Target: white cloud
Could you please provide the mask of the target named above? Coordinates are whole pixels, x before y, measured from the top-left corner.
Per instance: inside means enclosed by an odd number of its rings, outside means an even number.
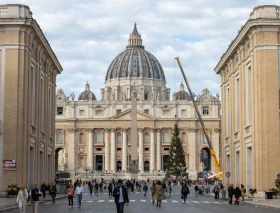
[[[279,4],[279,0],[229,0],[225,1],[217,0],[140,0],[136,1],[126,0],[44,0],[19,0],[18,2],[29,6],[33,14],[50,43],[64,69],[57,79],[57,86],[63,89],[68,96],[73,90],[77,97],[84,89],[87,79],[98,100],[100,96],[100,88],[104,87],[105,76],[108,68],[114,57],[125,49],[129,33],[132,32],[134,22],[138,22],[138,31],[142,34],[143,42],[145,49],[152,53],[159,61],[165,71],[168,86],[173,90],[179,90],[179,85],[182,80],[182,76],[174,57],[179,56],[193,91],[199,94],[205,86],[213,93],[220,92],[220,80],[213,70],[222,55],[226,50],[230,41],[234,39],[241,25],[245,23],[254,7],[258,5]],[[1,5],[8,1],[0,0]]]

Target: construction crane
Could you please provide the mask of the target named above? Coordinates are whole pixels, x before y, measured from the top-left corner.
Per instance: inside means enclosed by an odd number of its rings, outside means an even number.
[[[209,145],[210,153],[213,159],[213,160],[217,173],[215,176],[217,176],[220,178],[222,178],[222,173],[221,168],[219,164],[213,147],[207,132],[202,118],[197,106],[196,101],[195,103],[194,97],[187,79],[186,77],[180,61],[179,58],[179,57],[174,58],[177,60],[179,66],[184,79],[190,95],[192,101],[194,106],[203,130],[205,136],[208,144]]]

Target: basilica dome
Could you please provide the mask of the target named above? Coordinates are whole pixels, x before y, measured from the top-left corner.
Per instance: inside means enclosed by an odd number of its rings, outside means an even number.
[[[123,78],[136,77],[155,79],[163,80],[165,83],[165,78],[163,70],[160,64],[156,58],[149,52],[145,50],[142,44],[141,34],[138,33],[137,28],[135,22],[133,32],[131,33],[128,41],[128,45],[124,51],[114,58],[107,71],[105,81],[113,79]]]
[[[175,100],[191,100],[191,98],[189,94],[189,92],[188,94],[185,90],[184,92],[184,86],[182,82],[180,86],[180,91],[178,91],[175,95]]]
[[[94,93],[90,91],[90,85],[87,83],[85,87],[85,90],[79,95],[78,100],[82,100],[86,101],[91,100],[96,100],[96,97]]]

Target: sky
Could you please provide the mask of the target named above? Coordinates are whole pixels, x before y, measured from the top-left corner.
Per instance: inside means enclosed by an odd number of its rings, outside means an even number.
[[[167,0],[19,0],[14,2],[0,0],[1,4],[19,3],[28,5],[33,13],[33,17],[39,24],[63,68],[63,72],[57,76],[57,89],[61,87],[67,96],[74,91],[76,98],[85,89],[85,85],[88,80],[94,94],[100,101],[100,88],[104,87],[105,76],[108,68],[113,59],[127,47],[129,34],[133,31],[133,22],[137,23],[138,32],[142,35],[143,44],[146,50],[153,54],[161,64],[165,73],[168,88],[171,88],[171,95],[179,90],[179,85],[183,79],[174,57],[179,56],[186,75],[193,91],[197,94],[201,92],[203,88],[207,87],[213,95],[220,92],[220,76],[215,74],[214,69],[231,41],[235,38],[240,28],[248,20],[250,12],[258,5],[280,5],[280,0]]]

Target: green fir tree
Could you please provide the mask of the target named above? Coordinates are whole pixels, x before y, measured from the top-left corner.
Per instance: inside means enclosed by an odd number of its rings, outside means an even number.
[[[169,170],[167,171],[167,175],[170,176],[170,175],[175,176],[175,177],[177,181],[178,177],[187,178],[188,175],[186,165],[185,156],[181,139],[179,135],[179,129],[177,124],[174,125],[174,130],[170,147],[169,160]]]

